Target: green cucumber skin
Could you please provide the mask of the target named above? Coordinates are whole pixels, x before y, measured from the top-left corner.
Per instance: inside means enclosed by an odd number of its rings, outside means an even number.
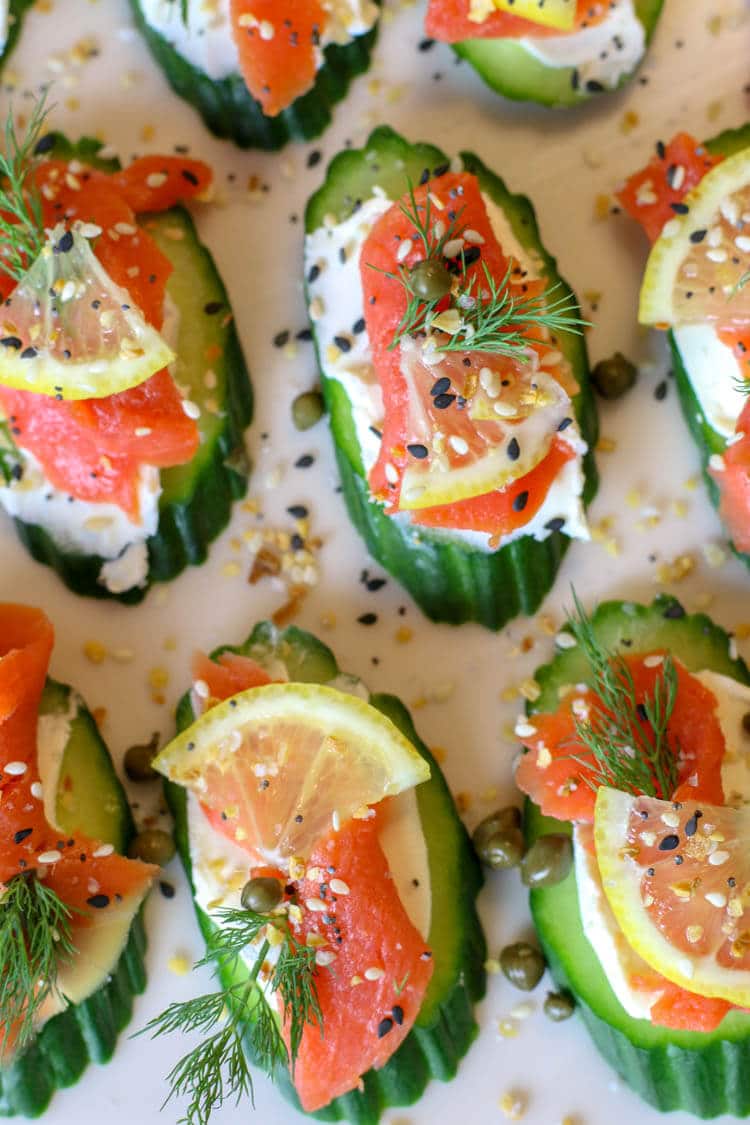
[[[574,871],[561,884],[530,893],[531,913],[556,984],[575,994],[580,1013],[596,1047],[629,1087],[660,1111],[683,1109],[705,1119],[726,1113],[738,1116],[750,1115],[750,1016],[732,1012],[714,1033],[671,1031],[628,1016],[617,999],[583,932]],[[650,607],[620,602],[603,603],[592,616],[592,624],[603,643],[623,651],[635,652],[667,647],[693,672],[707,668],[750,685],[750,673],[744,662],[731,657],[729,635],[704,614],[674,616],[682,610],[676,599],[661,595]],[[573,649],[558,652],[555,659],[534,674],[543,691],[528,713],[557,709],[559,685],[585,679],[580,655]],[[529,842],[545,832],[570,830],[563,822],[545,817],[530,800],[526,801],[525,829]],[[630,647],[622,644],[623,638],[632,641]]]
[[[345,501],[352,520],[372,556],[406,588],[429,619],[456,624],[474,620],[495,631],[520,614],[533,615],[551,588],[570,541],[562,532],[553,533],[543,543],[526,536],[491,554],[446,539],[427,529],[416,529],[385,514],[382,507],[370,499],[348,400],[337,381],[326,376],[324,362],[316,338],[316,350]],[[339,221],[351,213],[357,201],[368,197],[376,183],[392,196],[402,193],[408,176],[416,183],[424,170],[444,165],[447,158],[440,150],[425,144],[412,145],[386,126],[373,131],[364,149],[342,152],[330,164],[325,184],[309,201],[306,214],[306,232],[319,228],[326,214],[334,214]],[[542,245],[533,207],[525,196],[511,194],[503,182],[473,154],[460,153],[466,170],[478,176],[483,189],[506,210],[519,240],[542,255],[546,276],[561,282],[560,294],[573,292],[558,276],[555,262]],[[581,389],[574,401],[576,415],[589,450],[584,460],[584,501],[587,505],[596,493],[598,480],[593,452],[599,431],[584,338],[566,333],[560,345],[570,360]]]
[[[456,55],[470,63],[485,83],[498,93],[511,100],[534,102],[550,107],[572,107],[604,93],[613,93],[631,81],[643,60],[630,72],[622,76],[616,88],[593,91],[574,86],[575,67],[551,67],[531,55],[513,39],[478,39],[467,40],[452,45]],[[635,0],[635,12],[645,31],[647,49],[655,30],[665,0]]]
[[[451,931],[442,935],[443,956],[435,959],[435,971],[416,1024],[391,1059],[379,1071],[371,1070],[363,1076],[363,1088],[338,1098],[322,1110],[309,1116],[328,1122],[348,1121],[352,1125],[376,1125],[385,1109],[417,1102],[432,1077],[447,1081],[455,1076],[459,1063],[478,1033],[473,1007],[484,996],[486,985],[486,945],[475,903],[484,878],[467,833],[457,815],[442,772],[415,731],[409,712],[395,696],[380,694],[370,696],[370,703],[392,720],[431,765],[431,779],[416,790],[422,820],[429,825],[430,815],[440,817],[433,830],[441,838],[430,841],[430,864],[433,889],[441,882],[448,916],[433,902],[433,925]],[[314,637],[292,626],[280,632],[266,621],[258,625],[243,646],[223,646],[211,655],[215,657],[225,650],[254,656],[273,651],[289,662],[289,675],[297,681],[324,682],[334,679],[339,671],[331,651]],[[187,800],[183,789],[166,781],[166,797],[175,820],[175,841],[189,880],[193,887],[188,834]],[[284,1095],[300,1110],[299,1103],[286,1067],[281,1065],[276,1079]],[[194,719],[189,697],[184,695],[177,709],[177,727],[183,731]],[[211,935],[213,923],[196,905],[197,920],[205,939]]]
[[[57,1089],[69,1087],[77,1082],[90,1062],[105,1063],[112,1057],[120,1033],[131,1020],[134,997],[144,992],[146,985],[146,934],[140,910],[132,923],[127,943],[115,969],[105,983],[83,1002],[71,1006],[48,1021],[28,1047],[7,1066],[0,1068],[0,1116],[38,1117],[45,1111]],[[89,742],[92,756],[97,759],[110,787],[106,803],[113,816],[109,841],[124,852],[135,831],[129,804],[92,715],[81,702],[74,721],[80,725],[81,736]],[[65,711],[71,689],[49,679],[41,704],[42,712]]]
[[[97,580],[106,559],[61,549],[43,527],[14,519],[18,536],[37,561],[51,567],[75,594],[114,601],[129,605],[141,603],[153,583],[170,581],[190,565],[201,565],[206,559],[210,543],[222,532],[230,520],[233,502],[246,494],[249,471],[244,445],[244,432],[252,420],[253,406],[252,386],[233,318],[222,325],[222,356],[214,366],[223,376],[223,416],[218,424],[204,419],[201,424],[211,428],[192,464],[162,470],[158,530],[147,542],[149,564],[146,584],[115,595]],[[166,241],[164,248],[179,254],[183,246],[189,246],[196,275],[206,276],[213,296],[230,310],[226,292],[208,250],[201,244],[189,212],[180,206],[151,218],[154,234],[170,226],[181,227],[185,236],[180,243]],[[58,134],[55,154],[69,159],[74,156],[112,172],[117,163],[98,160],[99,142],[84,138],[74,146]]]
[[[689,430],[700,452],[703,477],[712,503],[718,511],[721,498],[720,489],[708,470],[709,460],[713,454],[722,455],[726,449],[726,439],[716,432],[706,420],[687,373],[682,356],[673,332],[669,331],[668,337],[676,386],[681,409]],[[750,146],[750,124],[738,128],[728,130],[706,142],[706,148],[713,153],[727,157]],[[750,567],[750,554],[738,550],[731,544],[735,555]]]
[[[34,0],[10,0],[8,11],[9,18],[7,39],[0,57],[0,66],[4,66],[16,45],[21,32],[23,20],[28,10],[33,6]]]
[[[145,39],[154,58],[163,71],[174,92],[187,101],[199,112],[208,128],[218,137],[230,139],[241,148],[257,148],[274,152],[293,140],[306,141],[320,136],[331,123],[333,106],[344,98],[353,79],[368,70],[377,35],[377,26],[343,46],[332,44],[325,48],[325,63],[318,73],[314,87],[276,117],[267,117],[249,92],[241,75],[235,74],[214,81],[177,52],[164,37],[152,28],[145,19],[139,0],[130,0],[136,26]]]

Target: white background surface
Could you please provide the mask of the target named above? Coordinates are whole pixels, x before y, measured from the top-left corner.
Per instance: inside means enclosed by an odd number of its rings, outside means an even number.
[[[247,440],[256,465],[251,487],[270,525],[287,526],[286,504],[306,503],[323,544],[321,581],[298,618],[334,647],[342,666],[412,703],[433,693],[449,697],[414,711],[422,737],[447,751],[444,768],[455,791],[469,794],[469,826],[513,793],[510,778],[515,746],[509,729],[522,701],[502,697],[553,650],[539,619],[517,622],[497,636],[469,624],[456,630],[427,623],[392,579],[377,593],[368,593],[358,579],[363,565],[379,576],[350,527],[338,494],[326,423],[300,436],[290,424],[291,399],[316,381],[311,344],[289,359],[271,345],[274,333],[306,324],[300,284],[301,217],[306,197],[321,179],[323,164],[307,169],[307,154],[319,148],[327,161],[348,139],[359,145],[372,125],[388,121],[412,139],[432,140],[447,150],[474,149],[515,188],[533,196],[545,240],[579,294],[602,293],[589,341],[593,361],[618,348],[651,365],[626,400],[601,410],[603,432],[617,447],[599,456],[603,485],[591,512],[593,524],[610,519],[616,557],[600,542],[573,545],[544,611],[559,625],[571,582],[588,601],[614,596],[649,598],[658,591],[657,567],[685,552],[695,560],[694,574],[673,588],[689,608],[706,608],[727,628],[750,621],[750,574],[736,561],[709,568],[701,549],[723,538],[702,486],[685,489],[699,464],[679,414],[673,385],[662,403],[652,393],[668,368],[661,341],[636,329],[634,313],[646,242],[624,215],[596,220],[594,200],[649,157],[655,141],[683,128],[704,137],[748,118],[749,7],[741,0],[668,0],[643,76],[624,92],[569,113],[506,105],[440,45],[420,53],[421,10],[388,0],[373,68],[338,109],[333,127],[317,142],[272,155],[245,153],[211,138],[194,112],[172,95],[130,23],[125,0],[48,0],[27,18],[20,46],[3,77],[2,114],[12,94],[18,112],[28,91],[55,77],[56,125],[75,135],[96,132],[124,157],[185,143],[214,164],[222,205],[199,212],[200,231],[216,257],[230,293],[257,393],[256,419]],[[133,609],[78,599],[24,553],[6,520],[0,528],[0,596],[44,605],[58,628],[52,673],[80,687],[92,707],[106,706],[105,734],[118,760],[129,744],[172,731],[172,705],[187,683],[190,650],[244,638],[254,621],[283,603],[283,590],[272,583],[248,586],[249,561],[229,541],[259,521],[238,508],[231,528],[215,546],[210,560]],[[474,1125],[503,1121],[498,1099],[511,1089],[526,1097],[528,1125],[554,1125],[570,1114],[576,1125],[653,1125],[660,1117],[616,1083],[576,1020],[554,1026],[542,1016],[543,985],[530,998],[535,1010],[512,1040],[498,1036],[497,1023],[526,997],[495,976],[479,1013],[482,1033],[452,1085],[434,1083],[417,1107],[387,1114],[386,1125],[443,1125],[469,1113]],[[52,1125],[177,1122],[178,1106],[158,1111],[165,1094],[164,1076],[186,1043],[123,1039],[112,1065],[90,1068],[77,1088],[57,1095],[45,1119]],[[155,893],[148,909],[150,986],[137,1005],[132,1030],[207,980],[171,974],[166,963],[178,951],[195,958],[202,951],[177,863],[168,872],[178,889],[172,902]],[[530,930],[527,909],[515,873],[491,877],[480,901],[492,953]],[[267,1083],[257,1081],[256,1119],[264,1125],[288,1125],[299,1119]],[[132,663],[88,663],[81,647],[90,639],[134,650]],[[158,665],[169,669],[165,706],[152,704],[147,672]],[[85,37],[92,37],[100,53],[78,66],[70,52]],[[253,175],[269,187],[259,203],[246,189]],[[315,454],[315,467],[301,472],[292,465],[303,452]],[[355,621],[362,612],[377,611],[378,623],[368,629]],[[414,630],[411,642],[398,645],[395,630],[405,624]],[[221,568],[239,558],[242,574],[226,578]],[[335,613],[336,628],[321,632],[321,616]],[[637,487],[643,503],[631,508],[624,498]],[[217,1125],[239,1115],[229,1107],[215,1118]],[[687,516],[676,514],[674,501],[687,502]],[[149,803],[141,787],[137,816]],[[173,635],[178,648],[167,652],[163,642]]]

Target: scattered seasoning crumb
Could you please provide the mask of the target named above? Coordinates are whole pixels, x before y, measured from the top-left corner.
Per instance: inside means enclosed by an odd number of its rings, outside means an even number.
[[[191,971],[192,965],[191,959],[184,953],[179,952],[172,955],[167,962],[167,967],[169,971],[178,976],[185,976]]]
[[[107,649],[100,641],[90,640],[84,643],[83,650],[85,656],[87,660],[94,664],[100,664],[104,662],[107,656]]]
[[[511,1120],[521,1120],[525,1115],[528,1105],[528,1099],[526,1095],[518,1091],[508,1091],[500,1099],[499,1106],[505,1117]]]

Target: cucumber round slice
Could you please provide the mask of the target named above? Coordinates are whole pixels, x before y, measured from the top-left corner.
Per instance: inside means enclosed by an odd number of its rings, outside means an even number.
[[[98,579],[106,560],[101,557],[63,550],[43,527],[15,519],[18,534],[35,559],[52,567],[73,592],[97,598],[113,598],[125,604],[140,603],[152,583],[169,581],[189,565],[199,565],[206,560],[209,545],[229,522],[233,501],[245,495],[250,465],[246,457],[243,435],[253,416],[252,389],[227,294],[209,251],[201,244],[189,212],[180,206],[165,212],[141,217],[144,224],[175,268],[166,289],[180,312],[176,380],[188,388],[188,397],[202,409],[198,423],[201,436],[199,451],[190,463],[162,470],[158,529],[147,541],[148,569],[146,583],[114,595]],[[67,159],[77,158],[111,172],[118,163],[99,159],[100,143],[86,137],[73,146],[58,134],[53,155]],[[206,353],[217,356],[210,364],[217,381],[209,390],[204,380]]]
[[[486,944],[476,910],[476,898],[483,882],[481,870],[440,769],[417,734],[407,710],[395,696],[374,693],[368,701],[394,723],[431,766],[431,778],[416,789],[419,813],[427,842],[432,894],[432,914],[429,945],[433,953],[434,972],[416,1025],[384,1067],[364,1074],[362,1088],[334,1100],[328,1107],[310,1116],[325,1121],[347,1121],[354,1125],[376,1125],[385,1108],[411,1104],[419,1098],[431,1078],[450,1080],[478,1031],[472,1008],[484,996]],[[277,660],[283,661],[291,677],[301,682],[329,683],[341,675],[331,651],[313,636],[292,626],[280,632],[267,621],[258,625],[243,646],[217,649],[214,658],[225,650],[250,656],[269,667]],[[189,846],[187,802],[184,789],[166,782],[166,796],[174,816],[176,844],[192,887],[192,869]],[[177,726],[182,731],[195,720],[188,694],[177,707]],[[299,1108],[294,1088],[285,1067],[279,1081],[284,1094]],[[198,922],[205,938],[212,934],[213,922],[196,906]]]
[[[76,1084],[89,1062],[105,1063],[113,1054],[119,1034],[131,1020],[134,997],[144,991],[146,984],[145,956],[146,940],[141,911],[132,922],[126,945],[113,972],[88,999],[70,1006],[47,1022],[32,1042],[6,1066],[0,1068],[0,1116],[38,1117],[45,1110],[56,1090]],[[135,831],[128,802],[93,717],[81,699],[70,688],[49,679],[40,706],[40,715],[69,717],[70,726],[58,777],[56,817],[62,833],[82,831],[91,837],[113,845],[118,852],[124,853]]]
[[[403,584],[430,619],[458,624],[471,619],[497,631],[518,614],[533,615],[550,588],[570,541],[561,531],[540,542],[526,535],[490,554],[424,528],[416,528],[391,517],[370,496],[349,400],[338,380],[327,376],[324,357],[316,340],[317,356],[344,495],[352,521],[364,539],[370,554]],[[437,148],[424,144],[410,144],[387,126],[374,130],[363,149],[343,151],[330,164],[325,182],[307,204],[306,232],[320,228],[328,214],[341,221],[350,215],[360,199],[369,198],[375,185],[396,199],[403,193],[407,180],[418,183],[424,171],[448,166],[448,158]],[[527,197],[510,193],[503,181],[471,153],[462,152],[463,168],[477,176],[483,189],[504,211],[520,243],[540,256],[546,279],[559,285],[557,294],[575,299],[571,289],[559,276],[555,261],[542,244],[533,208]],[[589,450],[584,460],[585,485],[583,500],[587,505],[596,493],[598,480],[593,454],[598,428],[584,337],[567,332],[559,334],[559,346],[570,362],[581,390],[572,403]]]
[[[726,449],[726,439],[714,430],[705,417],[689,377],[686,365],[674,334],[670,331],[669,338],[675,381],[682,412],[689,430],[699,449],[704,477],[712,503],[718,509],[721,497],[718,485],[708,471],[709,461],[713,454],[721,455]],[[750,124],[738,128],[725,131],[705,143],[708,150],[715,154],[730,156],[750,146]],[[735,553],[750,567],[750,554],[739,551],[731,545]]]
[[[705,1118],[727,1113],[742,1116],[750,1114],[750,1015],[732,1011],[714,1033],[701,1033],[669,1030],[629,1016],[617,999],[583,929],[579,908],[575,870],[557,886],[533,890],[529,896],[536,929],[556,983],[574,993],[584,1022],[598,1050],[629,1086],[660,1111],[683,1109]],[[687,615],[675,598],[661,596],[650,607],[614,601],[602,604],[590,619],[599,642],[613,651],[634,652],[666,648],[692,671],[711,670],[750,685],[750,673],[743,661],[732,658],[729,635],[703,614]],[[575,648],[559,652],[553,661],[535,673],[543,692],[528,713],[556,709],[559,702],[558,687],[588,679],[588,668]],[[556,819],[545,818],[532,802],[526,801],[525,829],[529,843],[544,833],[566,831],[566,826]]]
[[[333,106],[344,98],[353,79],[368,70],[377,35],[377,25],[364,35],[355,37],[346,45],[330,44],[324,51],[324,64],[318,72],[314,87],[276,117],[267,117],[258,102],[253,98],[239,72],[222,79],[213,80],[179,53],[167,40],[147,22],[139,0],[130,0],[136,26],[143,35],[156,62],[162,69],[173,90],[197,109],[209,129],[217,136],[229,139],[242,148],[258,148],[271,151],[280,149],[291,140],[310,140],[322,134],[331,122]]]
[[[575,66],[555,67],[548,65],[528,51],[516,39],[478,39],[467,40],[453,45],[456,54],[470,63],[485,82],[498,93],[513,100],[532,101],[548,106],[569,106],[577,104],[601,93],[614,92],[598,84],[580,84]],[[664,0],[634,0],[635,13],[644,28],[647,46],[651,39],[660,15]],[[619,89],[630,81],[637,67],[622,76],[615,89]]]

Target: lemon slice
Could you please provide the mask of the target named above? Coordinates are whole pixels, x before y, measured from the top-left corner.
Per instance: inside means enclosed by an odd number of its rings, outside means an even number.
[[[630,946],[658,973],[686,990],[702,996],[721,998],[742,1007],[750,1006],[750,810],[711,806],[692,801],[678,804],[632,795],[604,787],[598,790],[595,812],[596,852],[604,890],[618,924]]]
[[[640,295],[639,319],[642,324],[664,326],[715,321],[724,324],[742,324],[750,321],[750,287],[741,288],[740,283],[750,267],[750,148],[746,148],[713,167],[684,199],[685,213],[676,215],[666,223],[649,256]]]
[[[0,384],[65,399],[105,398],[139,384],[175,360],[173,351],[130,302],[129,294],[111,279],[91,250],[88,240],[76,231],[57,226],[41,252],[3,305],[0,321]]]
[[[537,0],[471,0],[468,17],[472,22],[482,23],[496,10],[525,19],[538,25],[564,31],[570,31],[575,28],[576,12],[577,7],[576,0],[546,0],[542,3]]]
[[[322,836],[369,806],[429,779],[429,766],[389,719],[364,701],[326,686],[286,683],[252,688],[210,709],[166,747],[155,760],[155,768],[176,783],[194,792],[201,802],[233,827],[235,840],[246,843],[270,862],[295,856],[307,857]]]

